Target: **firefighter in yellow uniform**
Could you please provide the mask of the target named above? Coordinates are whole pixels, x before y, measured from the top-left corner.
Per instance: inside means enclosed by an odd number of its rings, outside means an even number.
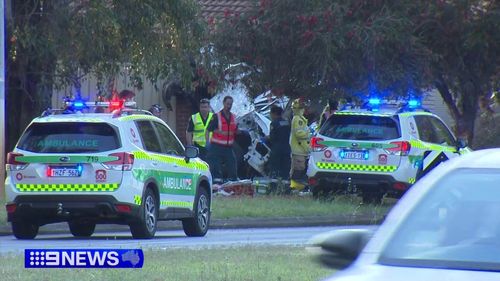
[[[290,187],[296,190],[304,190],[306,179],[307,160],[308,162],[309,153],[310,131],[308,125],[308,120],[304,117],[305,103],[301,99],[297,99],[292,102],[293,120],[292,118],[290,141],[292,159],[290,177],[291,180]]]

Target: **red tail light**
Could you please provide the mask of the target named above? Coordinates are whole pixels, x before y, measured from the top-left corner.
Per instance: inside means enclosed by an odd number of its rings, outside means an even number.
[[[397,182],[393,184],[393,188],[397,190],[404,191],[409,187],[405,184],[400,182]]]
[[[318,180],[316,178],[312,177],[310,178],[308,178],[308,183],[310,186],[314,186],[318,184]]]
[[[106,169],[113,170],[129,171],[133,169],[132,168],[134,161],[134,155],[130,153],[124,152],[120,152],[122,153],[115,153],[108,155],[111,156],[118,157],[118,159],[116,160],[103,163],[103,165]]]
[[[23,156],[23,154],[11,152],[7,154],[6,165],[6,169],[10,171],[16,171],[25,169],[28,164],[24,162],[19,162],[21,161],[16,160],[16,157]]]
[[[389,143],[395,146],[394,147],[386,149],[388,152],[389,153],[395,155],[407,156],[408,155],[411,148],[411,144],[407,141],[398,141],[394,142]]]
[[[324,140],[322,138],[318,137],[312,137],[310,143],[312,151],[315,152],[321,151],[326,149],[326,146],[320,143]]]
[[[14,203],[12,204],[8,204],[6,205],[6,209],[7,213],[14,213],[17,207],[18,206]]]

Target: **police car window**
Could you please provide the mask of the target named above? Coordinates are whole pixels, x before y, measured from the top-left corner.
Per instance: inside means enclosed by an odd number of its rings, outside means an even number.
[[[54,122],[52,123],[34,123],[30,125],[19,141],[18,148],[24,150],[39,153],[75,153],[98,152],[113,150],[121,147],[121,143],[117,133],[117,129],[114,126],[104,123],[70,122]]]
[[[319,133],[325,136],[338,139],[361,140],[386,140],[399,138],[401,136],[397,120],[390,117],[359,115],[339,115],[337,114],[330,117],[322,127]]]
[[[173,133],[166,127],[164,125],[157,122],[153,122],[155,126],[158,131],[160,141],[163,147],[163,153],[176,155],[180,156],[184,154],[184,150],[182,146],[177,139]]]
[[[430,118],[435,130],[437,138],[437,143],[441,144],[445,144],[450,146],[454,146],[455,142],[455,140],[453,136],[446,126],[438,119],[436,118]]]
[[[137,121],[136,123],[140,133],[144,148],[148,151],[161,153],[162,151],[158,138],[154,129],[150,121]]]
[[[420,140],[426,142],[439,144],[439,138],[436,132],[431,120],[430,121],[430,116],[415,116],[414,118],[417,125]]]

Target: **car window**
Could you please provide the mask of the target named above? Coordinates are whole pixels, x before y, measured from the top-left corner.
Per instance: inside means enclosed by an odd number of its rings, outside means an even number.
[[[382,252],[379,262],[387,265],[448,268],[457,269],[492,270],[500,270],[500,169],[460,169],[446,175],[431,188],[429,192],[418,204],[404,220],[395,232]]]
[[[361,140],[385,140],[396,139],[401,137],[398,120],[391,117],[356,115],[344,115],[336,114],[331,116],[321,128],[319,132],[322,135],[329,137],[338,139]]]
[[[434,129],[436,133],[438,144],[445,144],[449,146],[454,146],[455,144],[455,139],[451,133],[448,129],[443,123],[442,121],[436,118],[432,117],[430,119],[434,127]]]
[[[117,131],[116,127],[106,123],[75,122],[54,122],[52,123],[34,123],[29,126],[19,141],[18,148],[24,150],[39,153],[74,153],[97,152],[102,152],[116,149],[122,146]]]
[[[154,129],[150,121],[136,121],[136,124],[140,133],[144,148],[148,151],[153,152],[161,153],[162,151],[158,138]]]
[[[167,127],[162,124],[157,122],[153,122],[155,126],[158,131],[160,141],[163,147],[163,153],[176,155],[180,156],[184,155],[184,149],[175,136]]]
[[[426,142],[438,144],[439,142],[439,138],[429,117],[430,116],[414,116],[418,131],[420,140]]]

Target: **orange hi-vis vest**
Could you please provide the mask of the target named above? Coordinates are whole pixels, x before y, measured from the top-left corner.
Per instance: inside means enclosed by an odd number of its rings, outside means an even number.
[[[230,146],[234,143],[237,127],[235,118],[235,114],[230,113],[230,117],[229,124],[222,114],[222,110],[216,114],[218,122],[218,127],[213,132],[210,143],[213,143],[225,146]]]

